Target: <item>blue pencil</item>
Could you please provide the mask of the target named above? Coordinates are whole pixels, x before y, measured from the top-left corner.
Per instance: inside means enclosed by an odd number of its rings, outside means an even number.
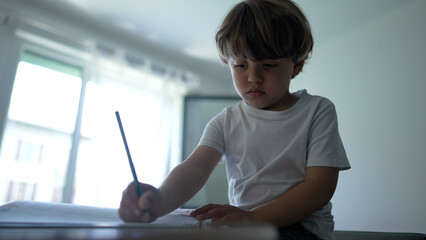
[[[134,181],[134,185],[136,189],[137,193],[137,195],[139,198],[142,194],[142,190],[140,186],[133,163],[130,153],[129,149],[125,135],[121,120],[120,116],[118,111],[115,112],[118,123],[122,137],[127,155]]]

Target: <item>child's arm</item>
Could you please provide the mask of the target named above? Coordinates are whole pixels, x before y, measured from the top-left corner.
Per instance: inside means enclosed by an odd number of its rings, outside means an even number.
[[[130,184],[123,193],[119,211],[120,216],[125,222],[136,221],[153,221],[157,218],[174,210],[182,205],[198,192],[205,183],[213,170],[221,158],[221,154],[216,150],[212,148],[204,146],[198,146],[186,161],[183,162],[171,171],[159,189],[153,187],[145,184],[141,184],[143,194],[138,200],[134,186]],[[149,219],[145,219],[144,213],[149,212]]]
[[[305,180],[271,201],[260,206],[250,211],[246,211],[238,208],[227,205],[220,205],[210,204],[194,211],[191,215],[201,219],[212,219],[218,225],[229,224],[236,222],[247,220],[252,220],[258,222],[266,222],[271,223],[279,227],[284,227],[297,222],[307,217],[315,211],[321,208],[329,202],[334,193],[337,183],[339,169],[335,168],[325,167],[308,167],[306,170],[306,176]]]
[[[251,211],[253,219],[272,223],[280,227],[288,226],[307,217],[327,204],[331,199],[334,193],[337,184],[339,171],[337,168],[325,167],[308,167],[306,170],[306,177],[304,181],[295,186],[287,192],[273,200]]]
[[[169,212],[181,206],[196,194],[200,190],[207,180],[211,173],[219,162],[222,156],[220,152],[210,147],[204,146],[199,146],[190,156],[189,158],[175,168],[167,177],[159,189],[165,195],[165,205],[164,214]]]

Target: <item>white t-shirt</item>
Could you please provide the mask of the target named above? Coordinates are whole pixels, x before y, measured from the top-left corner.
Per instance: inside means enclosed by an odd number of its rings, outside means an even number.
[[[242,101],[235,106],[228,107],[212,119],[207,125],[199,144],[212,147],[222,153],[226,164],[229,187],[228,193],[230,204],[248,210],[270,201],[304,180],[306,167],[315,166],[322,166],[335,167],[341,170],[349,169],[350,167],[338,130],[337,117],[334,105],[330,100],[319,96],[313,96],[303,90],[294,93],[300,97],[296,104],[284,111],[268,111],[255,108]],[[333,216],[331,214],[331,202],[321,209],[315,212],[309,217],[301,221],[305,228],[323,239],[330,239],[334,226]]]

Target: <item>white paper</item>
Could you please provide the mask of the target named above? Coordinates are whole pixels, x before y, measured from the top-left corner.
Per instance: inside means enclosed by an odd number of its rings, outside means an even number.
[[[159,227],[163,226],[170,227],[199,227],[200,224],[198,220],[181,213],[186,211],[179,210],[159,218],[154,223],[125,223],[118,217],[118,209],[87,206],[71,204],[59,203],[28,201],[17,201],[1,206],[0,209],[0,224],[10,224],[14,223],[47,225],[51,224],[62,225],[89,225],[127,227],[131,226],[150,227]]]

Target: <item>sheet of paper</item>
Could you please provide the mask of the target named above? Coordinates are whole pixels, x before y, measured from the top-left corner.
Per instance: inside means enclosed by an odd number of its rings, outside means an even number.
[[[9,224],[14,223],[46,225],[52,224],[61,225],[65,225],[67,224],[76,226],[83,225],[109,226],[126,227],[159,227],[163,226],[172,227],[199,227],[200,225],[199,221],[178,211],[169,214],[159,218],[155,222],[147,224],[137,223],[125,223],[119,218],[117,209],[111,208],[105,208],[70,204],[28,201],[16,201],[0,207],[0,224]]]

